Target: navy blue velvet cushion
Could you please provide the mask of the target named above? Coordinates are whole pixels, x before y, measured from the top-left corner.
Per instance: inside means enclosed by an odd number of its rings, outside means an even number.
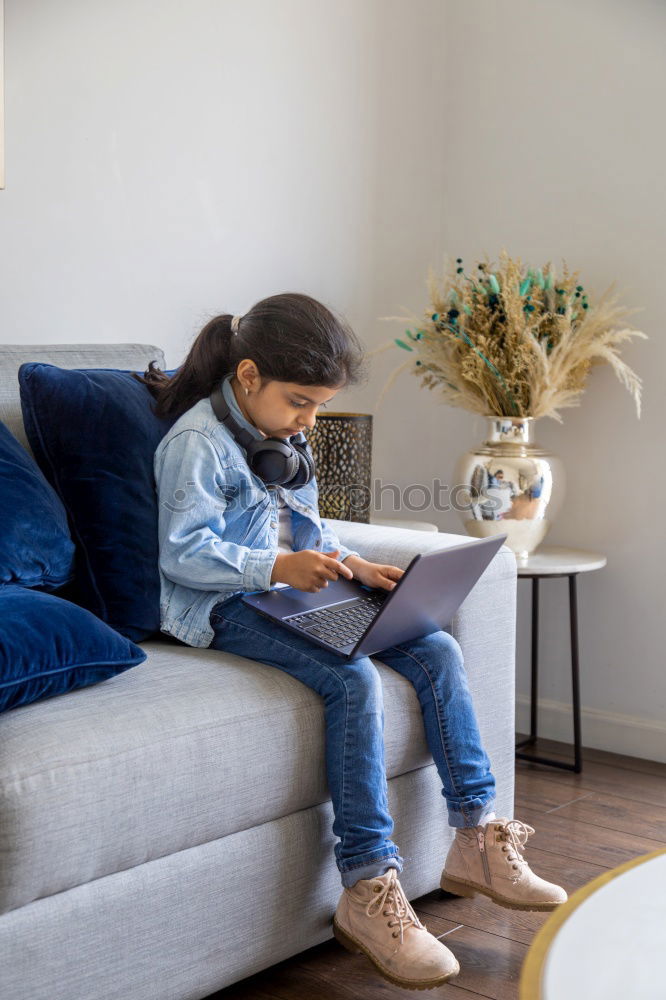
[[[100,682],[144,661],[146,652],[79,606],[56,595],[9,584],[0,586],[0,712],[22,705]]]
[[[65,504],[77,550],[74,583],[64,596],[86,608],[129,639],[138,642],[159,630],[158,516],[153,461],[156,446],[175,420],[159,420],[154,413],[155,400],[145,385],[133,378],[131,372],[113,369],[62,369],[54,365],[30,362],[19,367],[20,397],[26,433],[37,462]]]
[[[26,587],[38,587],[48,590],[56,590],[72,580],[74,571],[74,556],[75,550],[62,501],[47,481],[34,460],[4,424],[0,421],[0,583],[16,583]]]

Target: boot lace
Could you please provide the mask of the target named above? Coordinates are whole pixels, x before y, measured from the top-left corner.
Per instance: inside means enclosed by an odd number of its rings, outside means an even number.
[[[534,828],[528,824],[516,819],[512,819],[505,822],[498,822],[501,833],[498,839],[506,841],[508,845],[507,860],[513,862],[519,862],[514,867],[518,868],[522,865],[527,863],[521,852],[524,847],[529,836],[535,832]]]
[[[387,922],[389,926],[399,925],[400,944],[404,939],[404,932],[411,924],[420,929],[426,929],[417,916],[406,897],[395,873],[395,869],[391,869],[393,874],[388,882],[379,889],[380,883],[375,884],[373,897],[366,907],[367,916],[374,917],[383,911],[383,915],[398,918]],[[397,937],[399,932],[393,931],[393,937]]]

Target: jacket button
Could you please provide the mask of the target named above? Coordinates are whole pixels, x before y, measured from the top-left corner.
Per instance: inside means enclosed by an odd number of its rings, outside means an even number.
[[[271,527],[276,527],[277,523],[276,521],[271,521],[270,524]]]
[[[315,547],[320,547],[321,543],[321,542],[318,538],[315,542]]]

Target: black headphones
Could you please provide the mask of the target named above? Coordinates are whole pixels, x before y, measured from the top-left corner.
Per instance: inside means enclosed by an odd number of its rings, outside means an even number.
[[[211,392],[209,399],[216,417],[227,429],[244,451],[250,469],[268,485],[281,485],[289,489],[296,489],[309,483],[315,474],[315,461],[305,435],[301,432],[286,439],[271,437],[256,439],[236,422],[224,397],[220,383]]]

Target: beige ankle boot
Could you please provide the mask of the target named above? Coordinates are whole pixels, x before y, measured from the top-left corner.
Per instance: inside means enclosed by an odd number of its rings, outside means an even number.
[[[568,899],[565,889],[536,876],[520,852],[534,828],[516,819],[497,818],[475,828],[457,828],[455,838],[449,850],[440,882],[441,889],[459,896],[474,896],[477,891],[488,896],[499,904],[508,908],[535,911],[552,910]]]
[[[397,877],[397,869],[391,868],[382,876],[357,881],[353,887],[344,889],[333,919],[333,928],[336,939],[351,952],[364,953],[386,979],[404,988],[425,990],[436,987],[460,972],[460,966],[452,952],[421,923],[408,901]]]

